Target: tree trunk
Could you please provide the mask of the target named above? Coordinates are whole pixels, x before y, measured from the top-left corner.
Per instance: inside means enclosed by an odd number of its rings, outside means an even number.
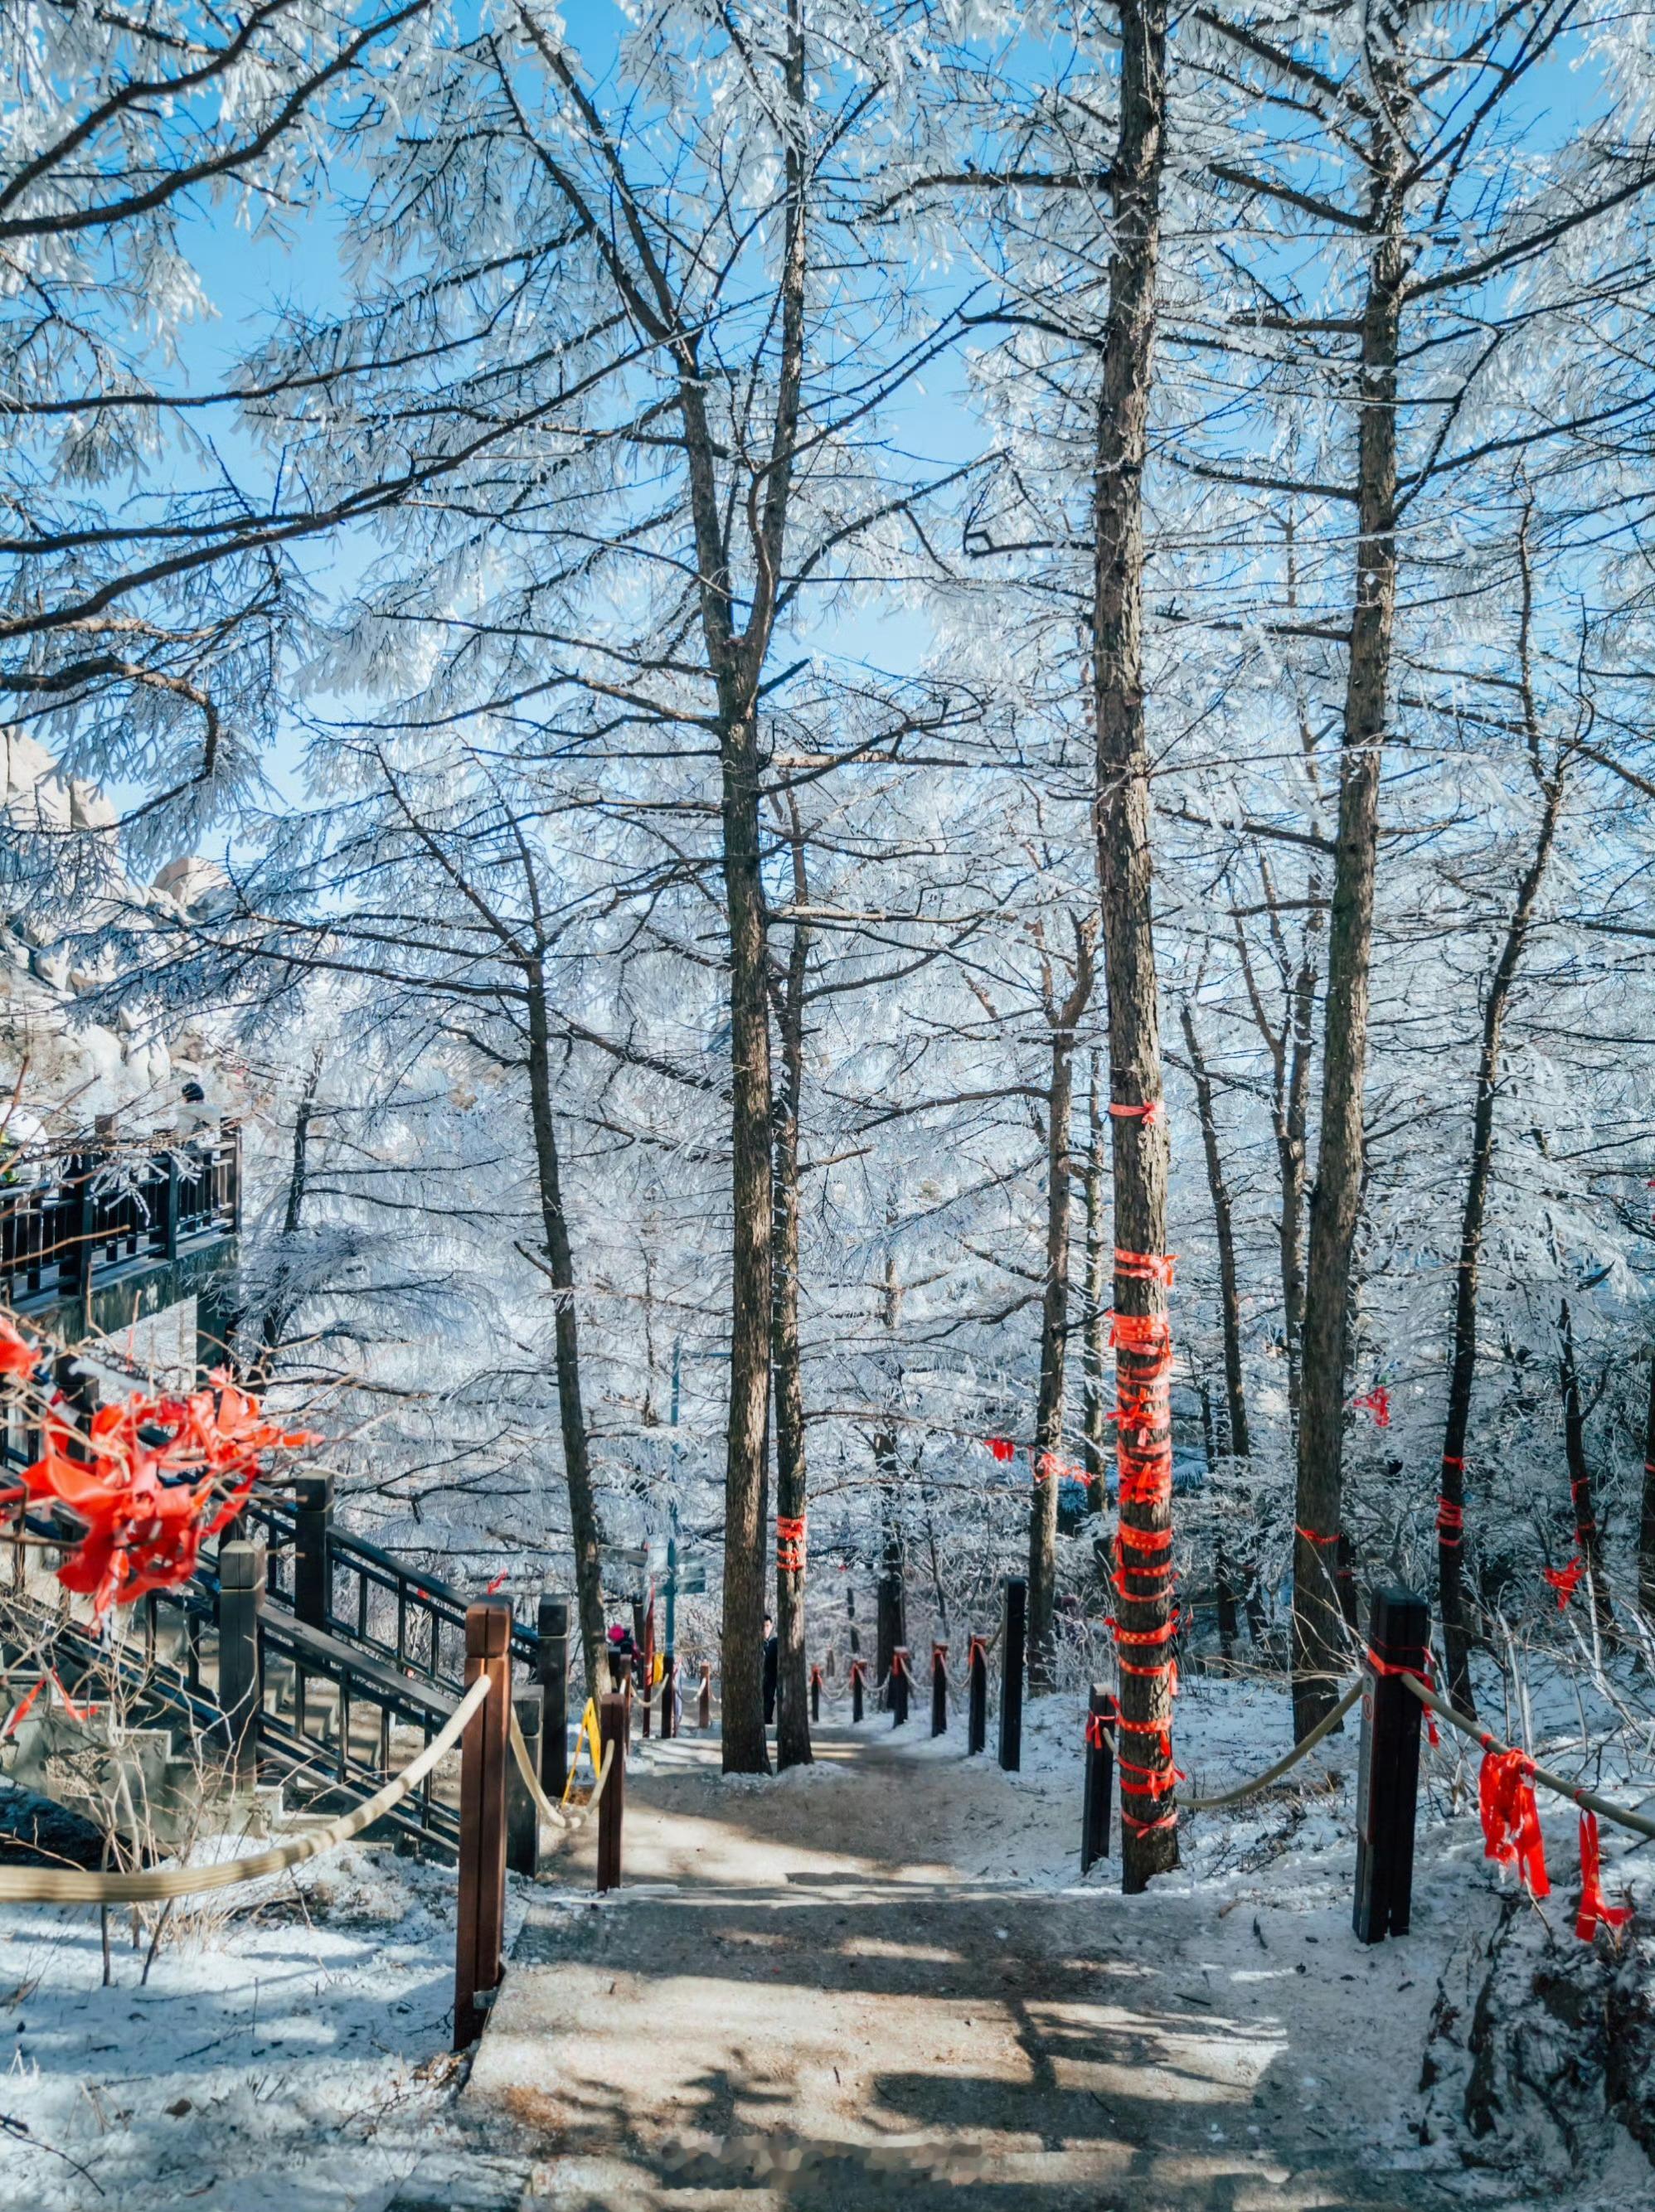
[[[1463,1572],[1465,1455],[1476,1366],[1480,1258],[1494,1151],[1494,1118],[1499,1079],[1503,1024],[1560,817],[1564,778],[1561,762],[1549,779],[1540,776],[1542,806],[1534,854],[1522,878],[1485,1000],[1475,1097],[1471,1149],[1463,1206],[1438,1516],[1439,1601],[1451,1701],[1469,1717],[1476,1717],[1469,1668],[1472,1638],[1466,1621]],[[1538,761],[1539,733],[1530,673],[1531,588],[1525,520],[1522,541],[1523,610],[1519,641],[1521,690],[1533,760]]]
[[[1363,1180],[1365,1073],[1380,781],[1395,617],[1397,357],[1404,258],[1402,242],[1402,189],[1396,176],[1404,152],[1400,138],[1372,187],[1374,244],[1362,330],[1356,576],[1342,738],[1340,799],[1330,911],[1318,1160],[1311,1208],[1298,1460],[1293,1617],[1293,1722],[1298,1740],[1330,1711],[1346,1669],[1344,1629],[1336,1583],[1336,1549],[1342,1518],[1342,1450],[1353,1261]]]
[[[1639,1570],[1640,1606],[1648,1622],[1655,1625],[1655,1357],[1652,1357],[1646,1425],[1644,1474],[1640,1534]]]
[[[592,1479],[587,1432],[583,1411],[572,1253],[561,1188],[561,1170],[553,1108],[548,1018],[544,972],[537,961],[527,968],[528,1066],[532,1123],[547,1268],[554,1295],[555,1359],[562,1440],[575,1559],[577,1609],[588,1694],[595,1695],[606,1678],[600,1670],[605,1638],[602,1598],[601,1534]]]
[[[1169,1647],[1173,1629],[1170,1401],[1171,1336],[1166,1311],[1165,1217],[1169,1156],[1165,1120],[1153,931],[1148,752],[1145,731],[1142,666],[1143,477],[1152,374],[1165,102],[1166,0],[1124,0],[1121,12],[1120,119],[1113,171],[1114,224],[1093,489],[1094,555],[1093,654],[1097,753],[1096,821],[1110,1054],[1120,1503],[1116,1583],[1121,1656],[1123,1889],[1134,1893],[1178,1862],[1171,1747],[1172,1680]]]
[[[1098,1054],[1092,1054],[1088,1092],[1089,1145],[1083,1186],[1086,1218],[1083,1334],[1083,1454],[1093,1510],[1100,1516],[1107,1510],[1107,1411],[1104,1380],[1109,1312],[1105,1294],[1107,1243],[1104,1234],[1104,1158],[1098,1084]]]
[[[1027,1678],[1031,1695],[1050,1691],[1054,1684],[1056,1553],[1064,1414],[1068,1304],[1072,1162],[1070,1146],[1074,1032],[1092,993],[1095,929],[1075,926],[1074,986],[1060,1006],[1048,976],[1044,1006],[1050,1037],[1050,1068],[1047,1101],[1047,1225],[1039,1379],[1033,1458],[1028,1571]]]
[[[1239,1301],[1237,1277],[1232,1203],[1219,1148],[1212,1082],[1197,1038],[1190,1008],[1186,1001],[1181,1007],[1181,1020],[1195,1082],[1218,1253],[1220,1313],[1231,1457],[1244,1459],[1250,1455],[1242,1360]]]
[[[804,998],[809,936],[803,921],[794,921],[788,970],[777,998],[782,1079],[777,1090],[775,1109],[773,1259],[774,1291],[773,1384],[776,1445],[776,1625],[778,1639],[777,1764],[782,1768],[812,1762],[806,1624],[806,1449],[800,1351],[799,1310],[800,1217],[799,1158]],[[795,905],[801,909],[807,901],[804,847],[796,806],[790,821]],[[782,1523],[799,1523],[797,1538]]]
[[[1560,1307],[1560,1384],[1564,1418],[1565,1442],[1577,1552],[1585,1566],[1594,1616],[1601,1629],[1612,1627],[1612,1613],[1604,1571],[1600,1531],[1596,1517],[1593,1484],[1584,1442],[1585,1412],[1582,1405],[1570,1307],[1566,1298]]]
[[[251,1387],[260,1393],[268,1388],[276,1358],[294,1307],[294,1288],[289,1263],[289,1249],[301,1228],[308,1176],[308,1142],[323,1064],[323,1054],[320,1047],[314,1048],[306,1081],[296,1107],[283,1230],[283,1247],[260,1323],[259,1346]]]
[[[770,1770],[763,1712],[763,1617],[764,1612],[768,1413],[772,1310],[771,1212],[773,1202],[770,1014],[766,983],[766,913],[761,870],[758,729],[751,714],[726,736],[723,769],[723,866],[729,927],[733,1117],[733,1268],[722,1625],[722,1763],[725,1772],[762,1772]]]
[[[883,1700],[883,1687],[888,1678],[894,1649],[905,1645],[904,1551],[895,1488],[897,1467],[897,1441],[891,1432],[881,1432],[874,1440],[875,1461],[882,1477],[880,1491],[881,1551],[876,1597],[874,1688]]]

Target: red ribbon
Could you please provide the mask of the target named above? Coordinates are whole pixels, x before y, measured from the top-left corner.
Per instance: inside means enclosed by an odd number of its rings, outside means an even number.
[[[485,1595],[492,1595],[501,1589],[508,1579],[507,1571],[502,1571],[490,1582],[486,1588]]]
[[[1114,1717],[1092,1712],[1086,1716],[1085,1741],[1089,1749],[1113,1749],[1113,1741],[1109,1724]]]
[[[1015,1445],[1010,1439],[995,1436],[985,1440],[986,1447],[996,1462],[1003,1464],[1010,1462],[1015,1456]]]
[[[1154,1255],[1116,1247],[1113,1256],[1114,1273],[1123,1279],[1153,1281],[1170,1289],[1173,1285],[1177,1254]]]
[[[1439,1494],[1437,1503],[1436,1527],[1441,1545],[1452,1548],[1459,1547],[1463,1540],[1463,1507]]]
[[[1485,1838],[1485,1856],[1513,1868],[1537,1900],[1550,1894],[1533,1783],[1534,1762],[1521,1748],[1485,1753],[1479,1778],[1479,1807]]]
[[[1368,1391],[1354,1398],[1352,1402],[1354,1410],[1371,1412],[1378,1429],[1389,1428],[1390,1420],[1389,1389],[1384,1384],[1376,1384]]]
[[[776,1565],[779,1572],[803,1573],[806,1563],[806,1516],[794,1518],[778,1515],[776,1520]]]
[[[1605,1900],[1601,1885],[1598,1823],[1595,1813],[1583,1808],[1579,1815],[1579,1838],[1582,1883],[1582,1897],[1575,1930],[1579,1941],[1591,1942],[1599,1922],[1611,1929],[1618,1929],[1632,1917],[1634,1909],[1630,1905],[1610,1907]]]
[[[1566,1610],[1579,1585],[1585,1571],[1585,1560],[1578,1553],[1566,1567],[1560,1570],[1549,1567],[1542,1568],[1542,1578],[1557,1594],[1559,1612]]]

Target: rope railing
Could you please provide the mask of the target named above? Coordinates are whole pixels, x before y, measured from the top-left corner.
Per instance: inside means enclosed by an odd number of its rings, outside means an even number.
[[[510,1744],[522,1782],[528,1791],[539,1820],[560,1832],[558,1842],[551,1848],[557,1850],[584,1826],[599,1807],[615,1762],[618,1742],[613,1738],[605,1746],[602,1762],[591,1796],[573,1813],[547,1797],[535,1772],[534,1765],[514,1709],[510,1713],[508,1729]]]
[[[1557,1795],[1646,1838],[1655,1839],[1655,1819],[1627,1808],[1567,1781],[1536,1764],[1531,1764],[1532,1780]],[[1415,1674],[1404,1674],[1401,1680],[1421,1704],[1483,1750],[1498,1757],[1509,1756],[1512,1747],[1458,1712]]]
[[[399,1775],[356,1808],[307,1835],[265,1850],[208,1866],[99,1873],[83,1869],[0,1869],[0,1902],[121,1905],[150,1903],[226,1889],[283,1872],[330,1851],[358,1835],[405,1800],[459,1739],[490,1692],[490,1678],[484,1674],[471,1686],[439,1734]]]
[[[1180,1793],[1178,1802],[1181,1811],[1213,1811],[1225,1808],[1262,1792],[1292,1770],[1335,1730],[1361,1697],[1364,1685],[1360,1678],[1348,1686],[1329,1712],[1280,1759],[1259,1775],[1213,1796],[1203,1797]]]

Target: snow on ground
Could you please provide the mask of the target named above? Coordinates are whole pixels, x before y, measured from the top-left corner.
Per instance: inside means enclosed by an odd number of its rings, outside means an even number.
[[[104,1988],[98,1915],[88,1908],[0,1908],[0,2124],[9,2138],[0,2164],[0,2206],[38,2212],[159,2212],[182,2204],[243,2212],[266,2196],[301,2212],[379,2212],[423,2154],[463,2138],[452,2116],[453,1871],[357,1844],[169,1927],[145,1983],[125,1915],[112,1915],[112,1986]],[[1542,1907],[1516,1897],[1511,1877],[1485,1861],[1476,1811],[1476,1750],[1452,1741],[1426,1758],[1411,1933],[1365,1951],[1350,1934],[1357,1729],[1354,1722],[1268,1795],[1226,1813],[1185,1815],[1181,1869],[1153,1887],[1170,1914],[1208,1907],[1190,2003],[1209,1985],[1281,2021],[1296,2048],[1314,2050],[1330,1991],[1360,1980],[1365,2047],[1332,2051],[1297,2087],[1306,2100],[1343,2094],[1353,2069],[1384,2063],[1400,2086],[1378,2148],[1393,2165],[1451,2177],[1479,2205],[1630,2206],[1655,2199],[1655,1944],[1632,1929],[1618,1954],[1577,1943],[1573,1926],[1579,1881],[1573,1812],[1542,1798],[1555,1895]],[[903,1731],[873,1712],[856,1733],[935,1771],[946,1857],[966,1878],[1039,1893],[1115,1892],[1119,1848],[1081,1884],[1078,1872],[1082,1701],[1073,1692],[1030,1702],[1021,1774],[1003,1778],[989,1756],[964,1762],[963,1705],[942,1739],[929,1739],[928,1704]],[[1222,1788],[1269,1765],[1287,1747],[1287,1703],[1276,1683],[1190,1675],[1177,1709],[1177,1753],[1195,1791]],[[1603,1742],[1615,1719],[1615,1681],[1600,1696],[1561,1671],[1536,1671],[1509,1724],[1567,1774],[1588,1771],[1581,1746]],[[846,1770],[826,1761],[780,1778],[727,1779],[729,1792],[834,1790]],[[1636,1802],[1642,1748],[1625,1727],[1593,1784]],[[1641,1903],[1647,1857],[1604,1830],[1605,1881],[1612,1899],[1631,1882]],[[1506,1698],[1492,1678],[1482,1686],[1488,1718],[1504,1731]],[[508,1942],[520,1922],[529,1885],[512,1881]],[[634,1762],[648,1769],[656,1747],[636,1746]]]
[[[1230,1984],[1269,1981],[1287,2015],[1312,2008],[1327,1975],[1363,1982],[1364,2064],[1383,2064],[1397,2082],[1394,2123],[1375,2135],[1390,2163],[1453,2179],[1480,2204],[1626,2208],[1655,2203],[1655,1933],[1582,1944],[1573,1931],[1579,1893],[1578,1814],[1557,1796],[1537,1793],[1553,1894],[1536,1903],[1485,1855],[1477,1800],[1478,1748],[1445,1728],[1439,1749],[1424,1741],[1411,1922],[1406,1938],[1362,1948],[1351,1932],[1359,1723],[1355,1716],[1270,1792],[1220,1812],[1183,1815],[1179,1870],[1153,1885],[1155,1899],[1207,1899],[1214,1911],[1213,1968]],[[1034,1699],[1025,1709],[1021,1771],[1004,1790],[961,1792],[953,1852],[963,1872],[1046,1893],[1115,1889],[1119,1881],[1118,1824],[1108,1858],[1082,1882],[1078,1874],[1084,1700],[1074,1692]],[[1491,1668],[1477,1683],[1485,1725],[1535,1747],[1542,1763],[1624,1803],[1650,1810],[1650,1757],[1628,1722],[1649,1695],[1629,1662],[1620,1675],[1538,1663],[1509,1691]],[[1176,1710],[1176,1755],[1193,1795],[1220,1791],[1270,1766],[1288,1747],[1289,1707],[1278,1682],[1188,1675]],[[1650,1847],[1604,1823],[1602,1832],[1603,1885],[1609,1901],[1649,1899]],[[959,1758],[958,1734],[930,1739],[928,1715],[922,1728],[895,1732],[887,1716],[870,1716],[863,1729],[886,1732],[904,1758],[930,1763]],[[1304,2077],[1306,2096],[1329,2094],[1349,2053],[1330,2054],[1326,2073]],[[1298,1948],[1282,1997],[1281,1954]]]
[[[455,1875],[381,1848],[356,1844],[223,1903],[167,1930],[144,1985],[146,1946],[133,1950],[128,1914],[111,1914],[111,1986],[103,1987],[99,1916],[93,1907],[0,1909],[0,2033],[6,2070],[0,2089],[0,2120],[9,2138],[0,2161],[0,2205],[44,2212],[85,2212],[100,2204],[154,2212],[188,2204],[209,2212],[247,2212],[265,2200],[287,2212],[378,2212],[421,2154],[442,2138],[455,2064],[451,2056]],[[508,1942],[521,1920],[526,1885],[511,1882]]]

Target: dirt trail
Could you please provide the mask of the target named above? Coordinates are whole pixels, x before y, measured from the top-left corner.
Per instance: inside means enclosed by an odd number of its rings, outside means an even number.
[[[519,2123],[538,2154],[532,2202],[563,2212],[630,2206],[834,2208],[903,2203],[905,2212],[1024,2212],[1047,2207],[1357,2208],[1397,2212],[1457,2203],[1370,2144],[1395,2132],[1402,2084],[1371,2043],[1373,1999],[1395,2009],[1411,1984],[1398,1947],[1362,1954],[1341,1931],[1342,1908],[1254,1900],[1226,1912],[1210,1890],[1125,1900],[1106,1887],[1053,1893],[971,1880],[958,1869],[974,1808],[1003,1811],[1010,1784],[989,1759],[904,1758],[882,1732],[824,1729],[820,1771],[759,1784],[721,1778],[715,1744],[656,1745],[628,1778],[626,1890],[599,1906],[573,1893],[532,1906],[465,2092],[472,2116]],[[1416,2067],[1421,2034],[1409,2035],[1400,2063]],[[1416,1996],[1421,2030],[1430,1982]]]

